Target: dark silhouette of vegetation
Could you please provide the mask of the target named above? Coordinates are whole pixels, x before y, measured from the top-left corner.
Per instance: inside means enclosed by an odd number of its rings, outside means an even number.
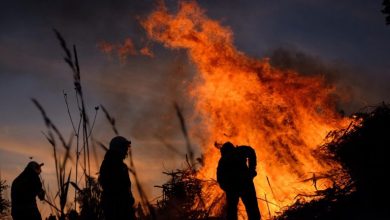
[[[169,172],[162,172],[171,178],[167,182],[160,186],[154,186],[162,189],[162,195],[156,202],[155,208],[158,218],[162,220],[179,219],[204,220],[209,219],[223,219],[222,214],[226,211],[223,207],[224,202],[224,194],[221,193],[219,197],[215,198],[210,198],[212,191],[219,187],[216,180],[204,180],[197,177],[197,169],[193,168],[187,158],[185,167],[181,169],[177,169]],[[212,199],[213,203],[207,204],[205,203],[205,199]],[[201,164],[194,164],[195,166]]]
[[[65,219],[65,207],[67,203],[67,199],[68,195],[70,181],[71,171],[67,171],[66,165],[70,156],[69,150],[70,152],[71,142],[66,142],[62,135],[58,129],[47,115],[44,109],[41,105],[36,99],[32,99],[33,102],[40,111],[44,119],[45,124],[47,128],[47,133],[44,134],[46,138],[51,145],[53,149],[53,155],[55,166],[57,185],[58,192],[57,193],[59,200],[59,208],[53,204],[55,204],[53,197],[47,194],[45,200],[49,204],[57,211],[59,212],[58,215],[60,219]],[[58,152],[58,147],[55,136],[59,139],[61,143],[63,148],[65,149],[65,153],[62,160]]]
[[[59,130],[53,123],[42,106],[35,98],[31,99],[40,112],[43,117],[47,130],[44,135],[52,147],[57,180],[57,187],[58,191],[53,195],[49,192],[45,199],[46,203],[50,205],[52,213],[51,217],[55,216],[59,219],[103,219],[102,211],[100,202],[102,193],[101,186],[91,174],[91,167],[90,158],[92,152],[97,162],[96,145],[107,152],[108,148],[104,144],[93,137],[93,130],[98,113],[101,107],[105,115],[115,134],[118,135],[119,133],[114,119],[103,106],[95,107],[95,114],[91,124],[87,112],[87,105],[83,93],[81,81],[81,75],[76,46],[73,44],[73,50],[69,49],[66,42],[60,33],[56,30],[54,30],[56,36],[65,54],[64,59],[70,68],[73,74],[73,82],[75,89],[76,111],[79,118],[73,118],[72,111],[68,99],[67,92],[63,92],[68,115],[72,126],[73,131],[67,142]],[[145,193],[138,177],[132,156],[131,151],[129,151],[129,172],[133,175],[135,182],[135,186],[141,200],[137,209],[137,216],[148,216],[143,219],[156,219],[153,206],[149,201]],[[73,203],[68,199],[69,195],[69,190],[72,186],[75,190]],[[73,179],[72,176],[70,161],[75,162],[75,173]],[[72,146],[77,145],[72,154]],[[71,205],[74,208],[70,209]]]
[[[390,122],[390,109],[388,105],[383,104],[370,111],[353,114],[354,120],[348,128],[339,131],[335,131],[329,134],[332,141],[322,146],[321,153],[322,158],[326,161],[338,161],[342,166],[342,171],[336,171],[332,178],[334,184],[332,188],[322,191],[317,191],[316,195],[311,195],[320,197],[308,203],[303,202],[308,195],[302,195],[296,204],[290,207],[280,216],[276,219],[298,219],[302,220],[309,219],[317,219],[321,220],[330,219],[388,219],[388,201],[390,194],[387,182],[384,178],[387,174],[389,170]]]
[[[384,8],[382,9],[382,13],[385,14],[386,18],[386,24],[389,25],[390,25],[390,0],[383,0],[382,6],[383,4]]]
[[[162,220],[179,219],[196,219],[200,220],[205,219],[221,219],[218,217],[211,217],[212,211],[223,202],[223,195],[218,198],[214,198],[214,202],[208,206],[205,203],[205,199],[211,196],[204,189],[209,188],[218,187],[216,180],[203,180],[197,177],[198,170],[203,164],[203,158],[201,157],[195,159],[194,153],[187,130],[184,114],[178,104],[174,103],[174,107],[180,124],[180,128],[186,143],[186,154],[184,155],[177,149],[162,139],[161,140],[166,148],[181,156],[185,156],[185,166],[182,168],[163,173],[169,177],[168,181],[160,186],[154,186],[162,189],[162,196],[156,201],[155,208],[158,218]]]
[[[333,187],[325,190],[318,190],[312,195],[297,195],[297,202],[292,206],[287,208],[277,219],[338,219],[381,218],[385,216],[387,207],[385,205],[389,194],[384,181],[384,173],[388,172],[386,161],[388,151],[386,147],[390,144],[389,136],[390,114],[388,105],[381,105],[371,112],[354,114],[354,121],[347,129],[331,132],[328,136],[330,142],[322,147],[319,153],[324,161],[336,161],[343,165],[343,169],[333,171],[324,177],[333,181]],[[55,31],[65,55],[64,60],[72,70],[76,96],[78,119],[73,118],[71,112],[66,93],[64,92],[65,101],[72,127],[73,132],[69,138],[65,139],[59,130],[48,116],[43,107],[36,99],[31,99],[42,114],[47,130],[44,134],[52,147],[56,173],[58,191],[53,195],[48,193],[45,201],[52,207],[52,213],[60,219],[103,219],[101,204],[101,187],[91,175],[90,152],[96,152],[96,146],[106,151],[107,146],[93,137],[93,128],[97,114],[102,109],[115,135],[119,135],[115,120],[103,106],[95,107],[94,121],[90,123],[86,108],[86,103],[82,90],[80,72],[76,47],[70,52],[65,41],[58,31]],[[197,177],[197,171],[204,161],[200,158],[195,159],[185,122],[185,118],[179,106],[175,103],[175,109],[186,144],[185,168],[163,173],[170,177],[169,181],[158,187],[162,189],[162,197],[153,205],[147,197],[136,171],[131,151],[129,151],[129,163],[128,168],[135,181],[135,186],[141,200],[135,208],[138,219],[210,219],[216,208],[220,214],[224,213],[224,195],[213,199],[212,203],[206,205],[204,201],[209,196],[204,189],[218,187],[216,180],[202,180]],[[68,199],[71,186],[76,191],[73,203]],[[69,161],[75,161],[75,174],[73,178],[70,168]],[[171,150],[180,154],[178,150],[168,144],[163,143]],[[315,197],[311,202],[305,202],[307,197]],[[313,183],[319,177],[313,176]],[[72,209],[65,210],[72,205]],[[71,147],[76,145],[75,150]]]
[[[354,114],[354,122],[346,129],[329,133],[328,139],[332,141],[322,147],[320,153],[324,161],[337,161],[343,165],[343,169],[333,171],[325,177],[335,182],[333,187],[322,191],[318,189],[314,195],[297,195],[297,202],[282,213],[277,219],[351,219],[363,217],[370,218],[380,218],[385,216],[385,206],[388,193],[383,177],[387,170],[386,158],[388,154],[386,146],[390,144],[389,136],[390,112],[387,105],[378,106],[373,112],[360,113]],[[52,147],[56,173],[58,191],[52,196],[49,192],[45,200],[52,208],[52,213],[60,219],[103,219],[100,202],[101,198],[101,187],[90,174],[90,154],[97,146],[104,150],[108,149],[105,145],[93,138],[93,128],[97,113],[101,108],[112,128],[114,134],[119,135],[115,120],[103,106],[95,107],[94,121],[90,124],[86,112],[86,103],[83,96],[80,79],[80,68],[78,62],[76,47],[74,45],[72,54],[61,35],[55,32],[66,55],[64,59],[73,72],[73,77],[76,94],[77,111],[80,118],[72,118],[66,92],[64,96],[66,105],[72,126],[73,132],[69,139],[65,139],[49,117],[40,103],[35,98],[33,101],[43,117],[47,130],[44,134]],[[213,199],[213,203],[206,206],[205,200],[208,196],[204,188],[218,187],[216,180],[202,180],[197,177],[197,170],[202,164],[202,158],[195,159],[185,122],[185,118],[180,108],[175,103],[175,109],[186,144],[185,168],[163,173],[170,177],[169,181],[158,187],[162,189],[162,197],[158,199],[155,205],[151,204],[144,191],[137,174],[131,152],[129,152],[129,170],[135,181],[135,187],[140,197],[140,202],[135,208],[138,219],[185,219],[210,219],[212,210],[224,203],[224,195]],[[68,199],[71,186],[76,189],[73,209],[65,210],[73,202]],[[72,178],[69,161],[75,161],[75,174]],[[169,144],[163,143],[170,149],[180,153]],[[317,198],[309,202],[304,202],[307,197]],[[313,182],[319,177],[313,176]],[[218,210],[222,213],[227,210]],[[76,144],[76,149],[71,147]]]
[[[158,219],[205,219],[209,214],[202,209],[194,208],[194,203],[202,200],[202,182],[200,179],[196,178],[196,174],[192,168],[193,167],[188,166],[187,168],[169,172],[162,172],[167,175],[170,176],[170,180],[166,183],[161,186],[155,186],[162,189],[162,198],[158,200],[156,204],[157,208],[157,215],[162,217]]]
[[[0,177],[0,217],[7,215],[9,211],[10,205],[10,201],[5,198],[4,197],[4,192],[9,186],[7,184],[5,180],[1,179],[1,175]]]
[[[78,189],[78,195],[77,200],[80,205],[80,210],[79,219],[83,219],[104,220],[104,217],[102,212],[102,208],[100,203],[102,194],[102,190],[100,185],[95,178],[87,176],[87,181],[89,182],[90,190],[86,188],[82,189]],[[75,216],[79,213],[73,211],[73,215]]]

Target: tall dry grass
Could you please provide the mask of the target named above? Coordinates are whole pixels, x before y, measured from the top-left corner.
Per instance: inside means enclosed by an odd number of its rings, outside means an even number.
[[[100,206],[101,187],[91,173],[91,156],[95,157],[95,161],[97,161],[97,148],[101,148],[106,151],[108,148],[93,136],[93,129],[99,111],[102,109],[115,135],[119,135],[119,131],[116,127],[115,120],[108,112],[104,106],[94,107],[95,113],[91,124],[87,113],[88,107],[83,91],[79,61],[75,44],[70,50],[67,43],[59,31],[54,29],[54,32],[64,53],[64,61],[71,70],[73,78],[73,82],[75,93],[76,113],[72,112],[67,93],[63,91],[64,100],[69,119],[72,126],[72,131],[69,138],[65,139],[60,130],[49,117],[41,103],[36,99],[32,97],[32,101],[42,115],[47,130],[43,134],[52,147],[53,158],[55,166],[56,180],[56,190],[54,194],[45,185],[46,196],[45,201],[50,205],[52,214],[56,216],[60,219],[65,219],[69,217],[69,213],[74,214],[76,209],[79,216],[83,219],[103,219]],[[146,216],[150,219],[156,219],[153,206],[150,202],[146,194],[140,181],[132,155],[131,151],[129,151],[129,171],[134,178],[136,189],[140,197],[140,204],[139,215]],[[76,190],[72,200],[69,194],[71,186]]]
[[[4,198],[4,192],[9,186],[6,182],[6,181],[2,179],[1,175],[1,171],[0,173],[0,219],[2,219],[7,216],[9,215],[10,207],[10,202],[8,199]]]
[[[81,74],[77,50],[74,44],[71,51],[65,40],[58,31],[54,30],[56,36],[64,53],[64,60],[72,72],[75,94],[76,114],[72,111],[67,92],[63,92],[64,100],[72,131],[69,138],[65,139],[61,132],[48,116],[45,110],[37,99],[31,99],[42,115],[47,130],[43,134],[52,147],[53,157],[55,167],[57,184],[55,194],[50,193],[49,187],[44,190],[48,192],[45,200],[50,205],[52,214],[59,219],[68,219],[72,216],[78,215],[78,219],[103,219],[102,211],[100,205],[101,188],[96,179],[91,174],[91,156],[97,161],[97,149],[108,150],[106,145],[93,136],[93,130],[98,113],[101,109],[115,136],[121,134],[116,126],[116,120],[103,105],[94,107],[94,114],[92,123],[89,122],[88,107],[83,91],[81,79]],[[215,185],[216,181],[206,181],[196,178],[197,169],[203,164],[202,158],[195,158],[194,150],[190,140],[184,115],[178,104],[174,103],[174,109],[180,124],[180,129],[185,140],[185,154],[166,142],[163,137],[158,137],[169,150],[184,156],[186,167],[172,172],[164,172],[171,178],[168,182],[158,187],[162,188],[162,199],[157,200],[156,204],[152,204],[147,195],[141,182],[134,162],[132,153],[130,148],[128,158],[128,168],[134,180],[135,189],[138,193],[140,200],[136,209],[136,215],[141,219],[149,220],[174,218],[187,219],[208,219],[210,215],[210,207],[205,207],[202,201],[206,195],[202,190],[202,185]],[[70,187],[76,189],[73,198],[69,195]],[[196,207],[193,205],[197,201]]]

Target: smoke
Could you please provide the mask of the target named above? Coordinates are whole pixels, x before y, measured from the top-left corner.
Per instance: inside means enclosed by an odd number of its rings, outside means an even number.
[[[366,106],[371,105],[375,105],[384,101],[389,101],[387,95],[390,89],[390,86],[381,82],[373,77],[369,70],[360,69],[345,62],[339,61],[327,61],[319,56],[315,56],[304,52],[298,49],[290,47],[282,47],[267,51],[266,56],[270,58],[270,63],[275,67],[284,70],[293,70],[304,75],[319,75],[323,76],[327,83],[335,87],[336,89],[334,95],[340,112],[350,114],[360,110]]]

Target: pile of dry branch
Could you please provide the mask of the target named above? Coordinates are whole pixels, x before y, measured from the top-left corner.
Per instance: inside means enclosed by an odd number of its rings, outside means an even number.
[[[290,207],[280,216],[276,219],[301,219],[299,220],[311,219],[388,219],[387,206],[390,196],[386,175],[388,176],[390,156],[389,152],[390,146],[390,109],[388,105],[383,104],[369,111],[354,114],[355,122],[351,123],[349,128],[331,133],[332,141],[322,146],[321,153],[323,159],[338,161],[342,166],[344,171],[349,177],[347,181],[342,181],[335,183],[333,188],[317,193],[322,194],[322,198],[318,200],[314,200],[308,203],[304,203],[300,201]]]

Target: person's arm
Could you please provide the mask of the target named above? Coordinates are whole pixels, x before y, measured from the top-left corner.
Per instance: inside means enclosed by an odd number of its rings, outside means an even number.
[[[219,185],[222,188],[220,189],[226,190],[226,183],[227,185],[226,177],[227,173],[226,175],[226,168],[225,170],[223,162],[221,159],[218,164],[217,171],[217,181]]]
[[[239,146],[240,150],[244,153],[245,156],[248,160],[248,164],[249,172],[251,176],[251,177],[255,177],[257,174],[256,169],[257,163],[257,159],[255,151],[252,147],[248,146]]]
[[[126,164],[123,163],[123,175],[124,179],[122,181],[127,189],[128,189],[128,200],[131,206],[134,206],[135,201],[134,197],[132,193],[131,187],[131,183],[129,174],[129,170]]]
[[[45,199],[45,192],[41,187],[41,189],[38,193],[38,197],[41,201]]]
[[[39,175],[35,175],[37,176],[34,176],[34,188],[35,194],[40,200],[44,200],[45,195],[45,191],[43,189],[42,184],[40,180]]]

